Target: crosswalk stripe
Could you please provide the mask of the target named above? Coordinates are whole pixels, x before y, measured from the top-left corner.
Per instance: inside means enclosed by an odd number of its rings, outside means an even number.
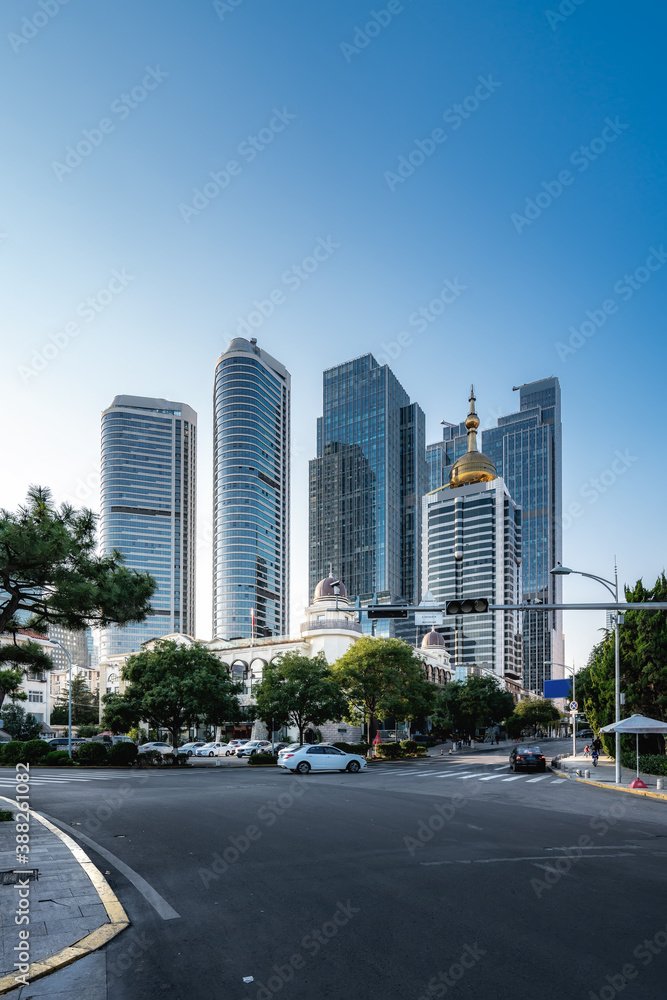
[[[495,771],[505,770],[507,766],[508,765],[502,765],[502,766],[494,768]]]
[[[545,774],[528,780],[527,783],[533,783],[544,780],[549,776]]]
[[[486,781],[493,780],[496,778],[500,778],[500,775],[496,774],[488,776],[482,777],[478,780],[482,781]]]
[[[510,777],[505,778],[501,779],[506,782],[509,781],[514,781],[522,779],[522,775],[515,775]]]
[[[562,783],[566,781],[568,779],[564,779],[560,778],[562,779],[556,779],[551,782],[552,783]]]
[[[474,774],[464,775],[456,775],[456,777],[460,780],[468,780],[471,778],[478,777],[477,773],[472,773]]]

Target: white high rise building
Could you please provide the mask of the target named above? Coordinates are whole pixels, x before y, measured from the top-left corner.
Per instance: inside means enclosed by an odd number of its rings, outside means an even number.
[[[443,605],[449,600],[487,598],[490,604],[518,604],[521,599],[521,512],[489,458],[477,450],[477,431],[479,420],[474,408],[475,396],[471,391],[470,412],[466,420],[469,450],[452,465],[448,484],[428,494],[423,500],[423,592],[430,590],[437,603]],[[522,666],[522,627],[519,611],[502,611],[445,618],[444,636],[458,680],[473,672],[495,674],[506,688],[518,695],[521,686]]]
[[[290,409],[290,375],[283,365],[258,347],[255,339],[234,338],[216,363],[214,391],[213,607],[213,636],[226,639],[279,636],[287,634],[289,625]]]

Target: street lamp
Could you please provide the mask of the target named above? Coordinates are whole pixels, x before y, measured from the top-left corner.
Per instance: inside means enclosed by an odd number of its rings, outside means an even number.
[[[618,606],[618,573],[615,565],[615,578],[613,582],[596,575],[572,569],[558,565],[550,571],[555,575],[568,575],[572,573],[596,580],[607,588],[614,598]],[[619,630],[619,614],[617,608],[614,613],[615,630],[615,723],[620,722],[620,653]],[[616,785],[621,785],[621,760],[620,733],[616,730],[615,735],[615,781]]]
[[[576,701],[575,676],[575,671],[574,666],[570,667],[569,665],[563,663],[559,663],[555,661],[546,660],[544,664],[548,665],[557,666],[565,668],[571,671],[572,677],[572,702]],[[576,757],[576,711],[572,711],[572,731],[573,757]]]
[[[69,681],[68,704],[68,750],[69,758],[72,759],[72,661],[70,651],[60,641],[50,638],[50,642],[57,645],[67,654],[69,663]]]

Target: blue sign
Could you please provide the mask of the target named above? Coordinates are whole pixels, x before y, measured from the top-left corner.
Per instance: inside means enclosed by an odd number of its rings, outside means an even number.
[[[571,690],[571,679],[558,679],[554,680],[544,681],[543,688],[543,694],[544,698],[567,698]]]

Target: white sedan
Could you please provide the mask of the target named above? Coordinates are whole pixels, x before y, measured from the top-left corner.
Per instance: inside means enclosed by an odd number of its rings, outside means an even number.
[[[206,756],[210,757],[217,756],[225,756],[229,744],[214,741],[215,742],[206,743],[197,750],[196,750],[195,755],[200,756]]]
[[[156,741],[154,742],[150,742],[142,745],[138,748],[138,752],[141,753],[154,750],[164,755],[171,754],[173,753],[173,747],[165,742]]]
[[[319,744],[320,745],[305,746],[282,754],[278,760],[278,766],[290,771],[305,774],[312,770],[322,771],[326,770],[347,771],[355,774],[366,767],[366,761],[364,757],[347,753],[331,745]]]

